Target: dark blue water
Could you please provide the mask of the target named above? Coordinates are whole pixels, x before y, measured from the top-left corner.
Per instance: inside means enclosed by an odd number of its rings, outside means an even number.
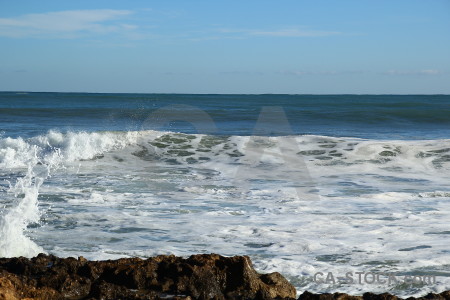
[[[384,139],[434,139],[450,137],[450,95],[194,95],[172,94],[101,94],[79,93],[28,93],[0,92],[0,133],[5,137],[28,137],[45,133],[52,128],[61,131],[107,131],[114,130],[123,131],[149,129],[193,133],[209,133],[225,135],[252,135],[259,132],[254,127],[266,128],[265,135],[307,134]],[[271,130],[271,122],[282,122],[281,130]],[[284,125],[282,118],[287,118],[289,126]],[[270,116],[271,111],[279,112]]]

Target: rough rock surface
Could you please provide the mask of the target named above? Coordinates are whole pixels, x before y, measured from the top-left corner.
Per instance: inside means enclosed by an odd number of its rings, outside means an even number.
[[[159,256],[145,260],[137,258],[128,258],[106,261],[88,261],[82,257],[62,259],[51,255],[41,254],[34,258],[0,258],[0,300],[33,299],[67,299],[71,300],[82,299],[235,299],[295,299],[296,295],[295,289],[280,273],[258,274],[253,268],[250,260],[247,256],[224,257],[216,254],[204,255],[194,255],[186,259],[173,256]],[[400,300],[401,298],[388,294],[378,294],[366,293],[362,296],[352,296],[344,293],[324,294],[313,294],[306,291],[297,299],[302,300]],[[408,300],[419,299],[450,300],[450,290],[439,294],[429,294],[420,298],[408,298]]]
[[[0,258],[0,299],[139,299],[275,299],[295,299],[296,293],[295,289],[280,273],[258,274],[253,268],[250,259],[245,256],[225,257],[214,254],[206,255],[194,255],[186,259],[174,256],[159,256],[145,260],[137,258],[128,258],[106,261],[88,261],[83,258],[60,258],[50,255],[41,254],[31,259],[21,257],[17,258]]]

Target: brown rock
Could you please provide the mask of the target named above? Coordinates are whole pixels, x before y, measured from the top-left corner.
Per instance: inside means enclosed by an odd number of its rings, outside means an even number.
[[[364,298],[361,296],[353,296],[343,293],[336,293],[332,294],[328,293],[318,294],[314,294],[307,291],[304,292],[304,293],[300,295],[299,300],[361,300]]]
[[[363,299],[366,300],[398,300],[399,298],[393,295],[387,293],[379,294],[368,293],[364,293],[363,295]]]
[[[14,300],[19,299],[17,295],[16,290],[14,286],[10,280],[9,281],[8,275],[2,275],[4,274],[0,275],[0,300]]]
[[[180,300],[203,299],[295,299],[295,289],[280,273],[259,274],[253,269],[251,261],[247,256],[224,257],[216,254],[204,255],[193,255],[186,259],[172,255],[155,257],[144,260],[139,258],[127,258],[105,261],[89,261],[82,257],[62,259],[51,255],[41,254],[34,258],[0,258],[0,300],[22,300],[87,299],[91,300],[98,299],[169,299]],[[354,296],[342,293],[326,294],[314,294],[306,291],[298,298],[302,300],[400,300],[402,299],[388,293],[380,294],[366,293],[361,296]],[[450,290],[439,294],[432,293],[420,298],[408,298],[408,300],[450,300]]]
[[[28,298],[33,299],[156,299],[161,298],[170,299],[295,299],[296,294],[295,289],[281,274],[275,273],[259,275],[253,268],[250,259],[246,256],[224,257],[216,254],[204,255],[194,255],[186,259],[174,256],[159,256],[144,260],[137,258],[128,258],[106,261],[88,261],[82,257],[62,259],[51,255],[41,254],[32,259],[20,258],[0,258],[0,300],[5,299],[11,300]]]

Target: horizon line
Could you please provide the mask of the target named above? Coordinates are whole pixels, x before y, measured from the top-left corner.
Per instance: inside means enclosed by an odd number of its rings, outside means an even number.
[[[14,93],[18,94],[37,93],[43,93],[76,94],[130,94],[153,95],[250,95],[277,95],[300,96],[304,95],[321,96],[346,95],[363,96],[367,95],[368,96],[428,96],[450,96],[450,94],[440,93],[410,93],[412,94],[404,93],[196,93],[174,92],[77,92],[73,91],[69,92],[65,91],[38,91],[16,90],[18,91],[10,90],[2,90],[0,93]]]

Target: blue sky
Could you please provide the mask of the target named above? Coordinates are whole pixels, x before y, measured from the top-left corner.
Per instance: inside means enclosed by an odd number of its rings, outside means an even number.
[[[274,93],[319,94],[361,93],[376,94],[450,94],[450,0],[380,0],[304,1],[300,0],[194,1],[183,0],[157,1],[60,1],[0,0],[0,90],[12,91],[187,93]]]

